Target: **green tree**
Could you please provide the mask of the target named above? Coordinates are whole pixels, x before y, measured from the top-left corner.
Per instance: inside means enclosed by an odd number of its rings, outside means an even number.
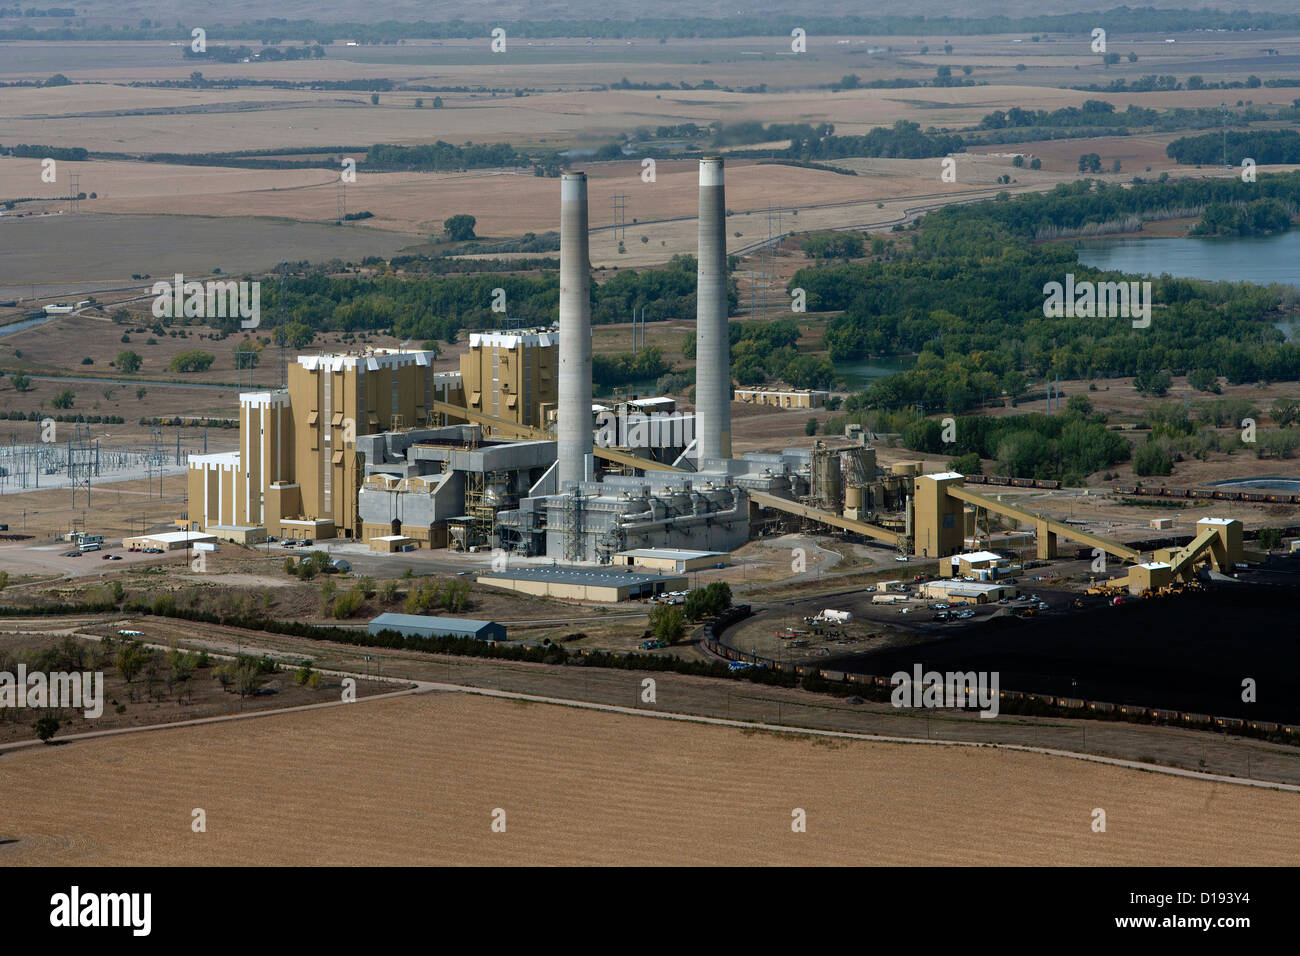
[[[376,93],[370,95],[370,102],[374,105],[378,105],[379,101],[379,95]]]
[[[816,435],[818,428],[818,421],[815,417],[811,417],[806,421],[805,428],[805,434],[809,436]]]
[[[1260,546],[1267,551],[1271,551],[1281,546],[1282,540],[1282,530],[1278,528],[1264,528],[1259,531],[1257,540]]]
[[[442,598],[442,605],[447,611],[458,613],[467,609],[469,605],[469,595],[470,591],[468,583],[462,579],[456,578],[448,582]]]
[[[31,380],[29,376],[21,372],[13,372],[11,379],[13,386],[18,392],[26,392],[32,390]]]
[[[1275,423],[1280,427],[1287,427],[1300,421],[1300,401],[1289,398],[1279,398],[1273,402],[1270,414]]]
[[[35,732],[38,738],[43,742],[48,744],[60,727],[60,723],[58,719],[50,714],[39,718],[35,723]]]
[[[1167,476],[1171,474],[1173,469],[1173,462],[1171,457],[1160,442],[1149,440],[1134,449],[1133,458],[1135,472],[1139,477],[1158,476]]]
[[[670,605],[657,605],[650,611],[649,620],[652,634],[655,639],[671,645],[681,640],[685,633],[686,621],[682,608]]]
[[[190,372],[200,372],[205,371],[211,366],[215,359],[213,355],[196,349],[179,352],[174,356],[169,365],[170,371],[183,373]]]
[[[332,614],[335,619],[344,619],[352,617],[361,607],[364,602],[364,595],[359,587],[355,586],[346,592],[338,596],[333,603]]]
[[[1093,412],[1093,404],[1086,395],[1078,394],[1072,396],[1067,400],[1066,407],[1067,412],[1075,414],[1085,418]]]
[[[1139,372],[1134,379],[1134,388],[1141,393],[1162,397],[1166,394],[1172,383],[1172,379],[1169,373],[1158,369],[1147,369]]]
[[[949,469],[964,475],[982,475],[982,464],[979,455],[974,452],[960,455],[950,460]]]
[[[249,660],[239,662],[235,669],[234,682],[236,690],[241,697],[255,696],[261,684],[258,666],[256,662]]]
[[[142,361],[141,356],[132,350],[126,350],[118,353],[116,360],[116,364],[119,370],[127,374],[133,374],[141,369]]]
[[[475,233],[476,217],[466,214],[456,214],[444,220],[444,231],[448,238],[454,241],[468,241],[476,238]]]
[[[70,389],[64,389],[55,395],[51,400],[51,406],[56,409],[69,409],[73,407],[75,395]]]
[[[115,665],[124,680],[130,685],[152,655],[144,646],[142,642],[137,640],[120,649],[115,660]]]

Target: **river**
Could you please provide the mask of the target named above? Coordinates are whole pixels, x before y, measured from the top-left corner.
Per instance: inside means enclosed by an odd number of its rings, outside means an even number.
[[[1281,283],[1300,288],[1300,229],[1287,232],[1270,236],[1214,238],[1126,238],[1078,241],[1076,246],[1081,264],[1101,269],[1154,276],[1165,275],[1221,281],[1246,281],[1262,285]],[[1300,341],[1300,322],[1292,321],[1275,323],[1290,341]]]

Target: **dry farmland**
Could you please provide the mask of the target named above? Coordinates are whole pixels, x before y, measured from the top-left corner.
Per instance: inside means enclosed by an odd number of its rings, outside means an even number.
[[[1034,754],[840,741],[672,723],[527,703],[433,694],[311,712],[24,749],[0,758],[9,813],[0,826],[0,863],[74,865],[381,864],[900,864],[1191,865],[1223,862],[1284,866],[1300,851],[1296,794],[1180,779]],[[491,814],[498,807],[507,813],[507,833],[491,833]],[[792,809],[807,811],[808,832],[791,833]],[[206,810],[207,833],[190,830],[192,808]],[[1092,812],[1107,810],[1107,832],[1091,832]]]

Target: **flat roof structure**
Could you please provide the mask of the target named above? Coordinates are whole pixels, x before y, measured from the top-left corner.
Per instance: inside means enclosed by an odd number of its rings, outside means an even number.
[[[730,555],[726,552],[665,548],[628,549],[615,554],[615,559],[623,564],[683,572],[714,566],[726,562]]]
[[[479,583],[540,596],[607,602],[647,598],[669,591],[687,588],[687,579],[681,575],[586,567],[558,565],[547,567],[526,567],[500,572],[485,572],[477,577]]]
[[[127,548],[153,546],[169,550],[177,550],[203,543],[214,543],[219,539],[215,534],[192,531],[171,531],[150,533],[125,537],[122,544]]]
[[[974,552],[963,553],[951,556],[951,560],[955,562],[977,563],[982,562],[1003,561],[1002,556],[990,551],[972,551]]]
[[[948,579],[948,580],[927,582],[921,586],[921,593],[928,597],[938,597],[953,601],[965,601],[979,603],[998,600],[1003,597],[1013,597],[1019,592],[1015,586],[1003,583],[969,582]]]
[[[484,620],[395,613],[383,613],[371,620],[368,627],[369,634],[376,634],[387,629],[410,636],[465,636],[485,640],[506,640],[506,628],[498,623]]]

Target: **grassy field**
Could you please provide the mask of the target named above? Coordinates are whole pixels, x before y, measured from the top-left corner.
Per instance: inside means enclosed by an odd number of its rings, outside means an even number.
[[[1231,858],[1246,865],[1284,865],[1299,851],[1296,794],[1184,780],[1032,754],[820,740],[662,722],[523,703],[434,694],[322,711],[23,750],[3,757],[7,793],[16,808],[3,823],[0,863],[82,865],[334,864],[600,864],[607,865],[876,864],[1207,865]],[[206,810],[208,832],[195,835],[189,827],[193,808]],[[1107,832],[1094,834],[1090,827],[1095,807],[1107,811]],[[807,811],[807,833],[791,832],[793,809]],[[492,833],[491,814],[506,811],[507,831]]]

